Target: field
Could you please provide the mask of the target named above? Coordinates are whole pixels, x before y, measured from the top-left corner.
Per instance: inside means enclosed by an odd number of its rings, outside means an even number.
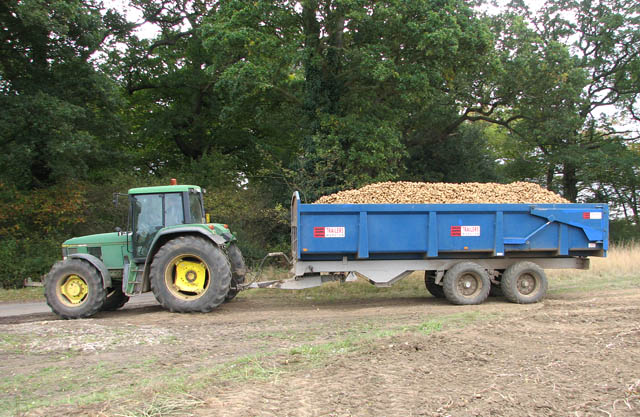
[[[60,321],[52,314],[0,318],[0,415],[59,416],[488,416],[639,416],[640,408],[640,247],[616,247],[607,259],[593,259],[591,271],[555,271],[550,274],[550,293],[543,303],[516,306],[496,297],[479,306],[457,307],[427,295],[421,276],[416,274],[389,289],[378,289],[365,283],[334,285],[303,291],[254,290],[241,293],[237,299],[208,314],[176,315],[153,306],[100,314],[90,320]]]

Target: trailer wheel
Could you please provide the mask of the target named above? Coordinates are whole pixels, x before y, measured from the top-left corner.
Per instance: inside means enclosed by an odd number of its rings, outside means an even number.
[[[543,269],[534,263],[525,261],[516,263],[507,268],[502,277],[501,284],[501,288],[504,295],[511,302],[522,304],[534,303],[539,301],[546,295],[548,284],[547,278]]]
[[[444,298],[445,296],[443,286],[435,283],[436,275],[436,271],[425,271],[425,285],[427,289],[430,294],[437,298]]]
[[[230,287],[224,301],[230,301],[240,292],[239,285],[245,283],[246,267],[244,259],[240,250],[236,244],[232,243],[227,248],[227,255],[231,264],[232,276]]]
[[[100,311],[105,301],[106,294],[101,277],[93,266],[79,259],[69,259],[55,263],[45,279],[45,295],[47,303],[54,312],[64,319],[72,319],[89,317]]]
[[[105,302],[101,310],[104,311],[114,311],[119,309],[125,305],[129,301],[129,297],[122,290],[121,283],[115,282],[116,286],[107,290]]]
[[[166,243],[158,250],[151,264],[151,288],[158,302],[165,308],[173,312],[209,312],[224,302],[231,280],[231,269],[227,257],[221,249],[208,240],[200,237],[192,236],[181,236]]]
[[[470,262],[460,262],[447,271],[444,277],[443,284],[444,295],[451,303],[459,305],[469,305],[482,303],[488,296],[490,289],[490,281],[486,270],[476,263]]]

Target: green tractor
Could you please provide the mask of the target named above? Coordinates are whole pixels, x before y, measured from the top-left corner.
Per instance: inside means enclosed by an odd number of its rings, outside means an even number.
[[[45,293],[48,304],[55,313],[66,319],[89,317],[100,311],[118,309],[128,301],[130,296],[151,291],[162,306],[173,312],[208,312],[236,295],[245,279],[246,267],[235,237],[226,225],[210,223],[205,215],[201,188],[193,185],[177,185],[174,179],[169,186],[135,188],[128,190],[129,212],[129,232],[116,228],[116,232],[77,237],[65,241],[62,246],[63,260],[54,265],[45,280]]]

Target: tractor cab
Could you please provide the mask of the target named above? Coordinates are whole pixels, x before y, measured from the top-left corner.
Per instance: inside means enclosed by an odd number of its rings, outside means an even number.
[[[150,246],[159,231],[168,227],[189,224],[201,224],[205,223],[202,191],[200,187],[191,185],[170,185],[168,186],[147,187],[130,189],[128,193],[130,202],[130,213],[132,237],[132,248],[133,256],[136,261],[144,261],[149,251]]]

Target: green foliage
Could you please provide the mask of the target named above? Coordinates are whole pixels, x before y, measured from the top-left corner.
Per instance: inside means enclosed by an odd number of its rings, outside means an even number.
[[[15,184],[22,189],[47,186],[73,178],[87,178],[90,169],[94,170],[113,162],[110,158],[114,156],[110,148],[121,132],[117,113],[119,98],[115,85],[91,62],[111,28],[106,27],[99,9],[92,1],[66,0],[25,0],[0,4],[0,21],[4,29],[0,34],[0,41],[5,47],[0,59],[0,105],[3,110],[0,116],[0,143],[3,147],[0,163],[7,168],[0,173],[0,179]]]
[[[497,155],[490,142],[490,137],[494,134],[489,125],[478,123],[461,125],[459,133],[447,137],[418,152],[413,152],[413,167],[408,179],[419,181],[444,182],[458,183],[463,182],[495,182],[501,179],[499,172],[500,168],[497,162]]]
[[[268,196],[258,189],[241,187],[220,188],[208,189],[205,198],[205,207],[211,215],[211,220],[215,222],[229,224],[232,231],[237,235],[242,252],[248,262],[253,263],[264,257],[267,252],[274,251],[290,252],[289,231],[289,207],[280,204],[272,205]]]
[[[59,242],[73,235],[101,232],[125,226],[126,213],[111,206],[111,193],[135,186],[166,184],[171,177],[208,188],[207,203],[217,221],[229,223],[239,236],[242,248],[251,260],[260,259],[266,251],[289,249],[288,206],[292,191],[299,190],[307,202],[327,193],[379,181],[405,179],[420,181],[535,181],[573,200],[611,203],[613,213],[635,228],[639,225],[637,136],[619,127],[622,120],[639,122],[640,60],[640,5],[626,0],[552,0],[534,14],[518,0],[506,6],[497,15],[487,15],[465,0],[391,0],[374,2],[358,0],[265,1],[135,0],[130,3],[157,32],[142,38],[136,24],[96,0],[25,0],[1,3],[0,111],[0,236],[3,240],[0,261],[11,266],[0,273],[0,285],[15,285],[25,276],[41,274],[57,255]],[[626,236],[626,229],[616,223],[614,236]]]
[[[623,244],[636,242],[640,242],[640,229],[638,226],[631,223],[628,220],[619,218],[610,221],[610,242],[613,244]]]

